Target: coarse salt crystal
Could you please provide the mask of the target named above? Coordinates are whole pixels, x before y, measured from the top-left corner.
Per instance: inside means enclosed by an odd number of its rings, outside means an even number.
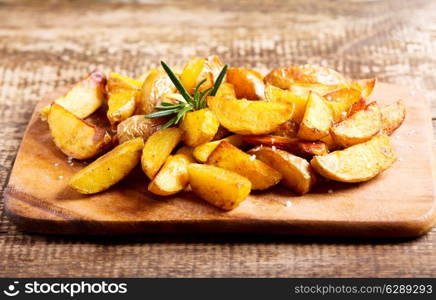
[[[273,151],[276,151],[277,147],[276,149],[276,146],[273,145],[272,148]]]
[[[61,175],[57,177],[59,178],[57,179],[63,179],[65,177]]]
[[[292,202],[290,201],[286,201],[285,206],[287,207],[291,207],[292,206]]]
[[[328,191],[329,194],[332,194],[333,192],[332,188],[331,190],[330,188]]]
[[[254,161],[256,159],[256,155],[251,155],[249,159],[252,161]]]
[[[54,163],[55,168],[56,167],[59,167],[60,164],[58,163]]]

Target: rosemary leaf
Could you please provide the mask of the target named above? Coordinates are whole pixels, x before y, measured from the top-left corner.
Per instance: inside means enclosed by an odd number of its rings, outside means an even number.
[[[152,113],[145,115],[146,118],[155,118],[164,116],[168,116],[173,114],[177,112],[179,110],[176,108],[173,109],[165,110]]]
[[[210,94],[211,96],[215,96],[223,80],[229,66],[226,64],[221,71],[214,85],[212,92]]]
[[[183,97],[188,103],[193,100],[182,84],[179,79],[173,72],[165,62],[161,61],[161,64],[163,68],[168,75],[170,79],[173,83],[177,89]]]

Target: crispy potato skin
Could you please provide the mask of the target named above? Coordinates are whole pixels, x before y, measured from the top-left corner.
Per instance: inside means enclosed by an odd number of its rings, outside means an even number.
[[[159,127],[166,122],[166,118],[157,118],[149,119],[144,117],[144,115],[136,115],[130,117],[118,124],[117,129],[117,138],[119,143],[123,143],[129,140],[139,137],[143,138],[145,140],[155,132],[161,128]]]
[[[316,176],[308,162],[304,159],[282,150],[276,149],[275,150],[269,147],[258,147],[249,151],[249,154],[256,155],[257,158],[281,173],[283,177],[281,182],[284,186],[289,188],[299,194],[302,195],[308,192],[316,182]]]
[[[406,116],[406,112],[405,105],[403,101],[400,100],[381,108],[382,120],[382,132],[387,135],[391,135],[403,122]]]
[[[210,109],[217,117],[221,125],[230,131],[235,133],[244,135],[257,134],[267,134],[273,132],[278,126],[292,118],[293,108],[286,104],[260,101],[251,101],[243,99],[239,100],[238,99],[226,98],[208,97],[208,105]]]
[[[364,142],[370,139],[379,132],[382,127],[381,111],[375,102],[368,105],[366,109],[358,111],[350,117],[339,123],[334,124],[331,129],[331,135],[337,144],[343,147],[347,147]]]
[[[194,147],[207,142],[211,141],[217,132],[220,124],[217,118],[213,112],[206,108],[199,110],[186,113],[179,127],[181,129],[184,131],[184,140],[185,144],[189,146]]]
[[[313,168],[322,176],[329,179],[342,182],[360,182],[367,181],[373,178],[383,171],[389,168],[396,160],[396,155],[390,140],[388,136],[381,134],[374,136],[370,141],[352,146],[344,150],[339,150],[323,156],[315,156],[310,162]]]
[[[128,91],[119,91],[121,92],[110,93],[108,101],[108,108],[107,115],[108,119],[113,127],[114,127],[120,122],[130,117],[134,114],[136,106],[136,102],[135,98],[136,96],[136,92]]]
[[[205,58],[200,58],[194,57],[190,59],[189,59],[185,65],[181,74],[180,79],[183,85],[188,93],[193,94],[196,86],[197,85],[199,76],[203,69],[205,62]]]
[[[301,94],[295,93],[291,91],[281,89],[270,84],[267,84],[265,91],[265,97],[266,101],[270,102],[283,103],[289,105],[293,108],[293,112],[292,121],[299,123],[302,121],[306,107],[308,99],[308,94],[305,93]]]
[[[143,81],[136,80],[132,78],[125,76],[119,74],[114,72],[110,72],[109,75],[107,82],[107,89],[109,93],[113,93],[119,91],[134,90],[138,90],[141,88]]]
[[[191,164],[188,166],[189,182],[193,192],[199,197],[213,205],[224,210],[230,210],[236,208],[249,194],[251,190],[251,182],[246,178],[233,172],[213,166],[200,164]]]
[[[315,155],[323,155],[328,153],[328,148],[326,144],[318,141],[314,142],[307,141],[303,141],[297,138],[292,138],[279,136],[267,135],[260,135],[256,136],[243,136],[243,140],[249,144],[266,146],[278,148],[299,156],[307,157],[311,157]]]
[[[290,120],[278,126],[277,129],[271,134],[273,135],[292,138],[298,137],[297,136],[299,128],[299,124],[297,122]]]
[[[322,97],[315,93],[311,92],[309,96],[308,102],[306,106],[306,110],[302,121],[299,128],[298,134],[297,136],[303,140],[314,141],[318,140],[328,135],[331,126],[333,121],[332,112],[330,108],[326,102]]]
[[[148,187],[149,191],[157,195],[163,196],[172,195],[177,193],[185,189],[189,182],[188,168],[189,164],[194,162],[191,156],[183,154],[177,154],[173,156],[169,156],[162,168],[150,183]]]
[[[147,114],[151,113],[155,111],[155,106],[161,103],[164,95],[171,92],[175,91],[175,87],[164,70],[156,68],[150,70],[150,72],[145,80],[137,97],[137,105],[136,114]]]
[[[351,107],[357,102],[361,99],[361,92],[355,89],[349,88],[344,88],[324,95],[324,97],[327,101],[327,103],[332,111],[333,117],[334,122],[339,122],[345,119],[349,114]]]
[[[250,100],[258,100],[264,98],[264,94],[265,86],[263,80],[263,76],[259,73],[251,69],[239,68],[229,68],[227,71],[226,77],[227,82],[232,84],[234,86],[237,99],[238,98],[244,98]]]
[[[60,105],[53,103],[48,116],[48,123],[51,135],[56,146],[65,154],[76,159],[88,159],[102,152],[107,145],[111,142],[111,137],[104,129],[93,125],[79,118],[64,108]]]
[[[294,83],[315,84],[338,85],[343,85],[347,83],[347,80],[339,73],[331,69],[323,67],[312,65],[304,65],[300,66],[284,67],[275,69],[268,74],[264,79],[265,83],[268,83],[280,88],[285,89],[289,89]]]
[[[63,107],[81,119],[83,119],[89,116],[97,110],[103,103],[105,99],[105,92],[106,78],[104,74],[97,70],[95,70],[88,74],[79,82],[75,84],[68,90],[64,96],[58,98],[53,102]],[[43,120],[47,119],[50,108],[49,104],[42,109],[40,113]]]
[[[145,174],[151,179],[153,179],[167,159],[173,150],[182,139],[183,135],[183,131],[181,129],[172,127],[174,128],[167,128],[163,130],[160,130],[152,134],[147,140],[144,147],[141,159],[142,168]]]
[[[105,154],[72,176],[69,182],[69,185],[78,192],[84,194],[94,194],[105,190],[118,182],[123,178],[138,164],[144,144],[142,138],[136,138],[138,139],[131,140],[118,146],[111,151]]]
[[[224,141],[228,142],[234,146],[238,148],[242,148],[245,144],[245,143],[242,137],[238,135],[232,135],[230,136],[220,140],[213,141],[199,145],[193,149],[193,155],[198,162],[202,162],[202,163],[206,162],[209,156],[222,141]]]
[[[249,179],[252,184],[252,189],[259,190],[264,190],[278,183],[282,178],[281,174],[261,161],[256,159],[254,156],[251,156],[225,141],[222,141],[209,156],[205,164],[213,165],[239,174]]]

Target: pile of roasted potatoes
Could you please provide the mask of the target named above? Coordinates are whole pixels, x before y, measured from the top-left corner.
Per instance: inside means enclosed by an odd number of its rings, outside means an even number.
[[[188,189],[211,204],[225,210],[231,210],[247,197],[251,190],[265,190],[278,184],[299,195],[307,194],[320,178],[350,183],[370,180],[391,166],[397,159],[389,137],[402,123],[405,117],[405,106],[401,100],[382,107],[368,99],[376,83],[375,79],[352,81],[332,69],[310,65],[278,67],[265,76],[253,70],[244,68],[228,68],[225,77],[214,96],[205,97],[204,108],[184,112],[177,124],[161,129],[171,116],[149,118],[145,116],[157,112],[156,107],[181,103],[179,91],[163,68],[155,68],[135,79],[113,73],[106,76],[98,71],[93,71],[72,87],[65,94],[40,111],[41,118],[47,121],[54,143],[66,156],[79,160],[95,159],[69,179],[69,185],[78,192],[88,194],[102,192],[121,180],[139,163],[150,181],[144,181],[151,193],[162,196],[172,195]],[[191,97],[200,87],[203,91],[214,86],[224,65],[216,55],[205,58],[192,58],[175,74]],[[104,109],[109,126],[103,127],[91,122],[90,116]]]

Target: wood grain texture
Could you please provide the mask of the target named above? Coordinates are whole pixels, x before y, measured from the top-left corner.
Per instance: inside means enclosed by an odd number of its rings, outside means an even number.
[[[413,86],[432,101],[434,125],[436,114],[436,42],[435,1],[377,1],[366,3],[339,1],[213,1],[166,1],[141,4],[44,1],[3,1],[0,5],[0,183],[3,194],[20,141],[35,105],[44,95],[56,88],[74,82],[95,66],[105,71],[113,70],[136,76],[151,66],[155,66],[162,57],[174,64],[180,64],[189,56],[216,53],[232,65],[251,66],[264,71],[279,65],[310,62],[329,65],[354,78],[377,76],[383,81]],[[289,276],[436,276],[436,229],[419,239],[397,240],[364,240],[331,238],[244,236],[193,236],[81,237],[53,237],[21,234],[0,211],[0,276],[214,276],[284,277]]]
[[[436,222],[436,198],[434,194],[432,164],[432,127],[428,101],[416,91],[412,94],[410,88],[378,82],[369,101],[377,100],[380,105],[387,105],[399,99],[403,100],[406,106],[407,118],[391,138],[399,159],[393,167],[369,182],[358,184],[320,183],[309,194],[298,196],[286,189],[278,186],[262,193],[253,193],[234,210],[225,212],[206,203],[190,192],[179,193],[173,196],[158,197],[147,191],[148,181],[139,167],[120,183],[104,192],[93,195],[81,195],[67,185],[71,176],[84,167],[84,163],[77,161],[69,163],[67,158],[53,143],[47,124],[39,119],[39,110],[60,95],[52,93],[37,105],[20,147],[5,194],[5,212],[22,230],[39,233],[104,234],[175,233],[233,233],[330,235],[378,237],[410,237],[425,234]],[[398,186],[406,187],[399,194]],[[286,205],[289,200],[292,206]]]

